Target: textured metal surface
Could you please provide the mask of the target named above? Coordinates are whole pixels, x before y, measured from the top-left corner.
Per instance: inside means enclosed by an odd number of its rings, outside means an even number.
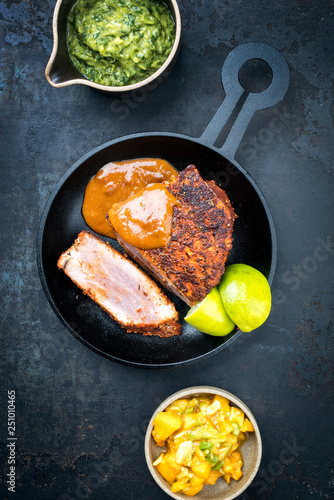
[[[258,421],[263,441],[263,457],[258,476],[240,499],[329,499],[334,497],[332,417],[333,397],[333,272],[334,237],[333,230],[333,2],[329,0],[235,1],[179,0],[183,26],[181,53],[173,72],[158,88],[113,99],[84,87],[52,88],[43,75],[52,48],[51,29],[54,1],[2,0],[0,4],[1,70],[1,246],[1,416],[0,423],[1,459],[0,498],[39,499],[133,499],[154,500],[167,498],[151,478],[145,463],[143,447],[146,424],[158,404],[174,391],[193,385],[217,385],[235,394],[249,406]],[[273,310],[267,323],[257,331],[240,337],[230,348],[203,362],[180,368],[153,372],[119,365],[101,357],[87,349],[67,332],[53,313],[41,289],[35,258],[35,238],[42,210],[55,184],[73,163],[97,145],[127,134],[149,131],[173,132],[199,137],[222,102],[221,67],[231,49],[245,42],[266,42],[283,53],[291,69],[291,84],[283,101],[271,109],[258,111],[251,121],[235,159],[248,170],[264,194],[273,214],[278,240],[278,263],[273,285]],[[17,458],[16,494],[7,491],[8,456],[6,415],[8,390],[16,390]]]

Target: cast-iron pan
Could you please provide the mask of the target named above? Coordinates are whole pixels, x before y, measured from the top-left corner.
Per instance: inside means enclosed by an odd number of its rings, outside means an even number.
[[[235,161],[234,155],[250,120],[256,110],[271,107],[284,97],[289,84],[289,68],[283,56],[269,45],[250,43],[238,47],[229,54],[223,66],[222,77],[226,98],[201,137],[197,139],[178,134],[164,133],[141,133],[117,139],[98,147],[78,161],[60,180],[45,208],[40,225],[37,241],[38,265],[42,286],[51,305],[66,328],[78,339],[94,351],[112,360],[132,366],[158,368],[180,365],[205,358],[231,344],[242,333],[237,329],[226,337],[214,337],[200,333],[183,320],[188,308],[181,300],[167,292],[174,302],[182,320],[182,335],[169,338],[149,337],[138,334],[127,333],[96,304],[81,292],[63,272],[57,269],[57,258],[71,246],[81,230],[88,229],[82,216],[81,209],[86,186],[91,177],[107,162],[146,157],[159,157],[168,161],[180,171],[190,164],[195,164],[205,180],[214,179],[227,193],[238,216],[235,223],[233,248],[227,263],[246,263],[260,270],[272,283],[276,262],[276,237],[273,221],[265,199],[253,180],[242,166]],[[262,92],[248,92],[240,84],[238,78],[239,71],[246,61],[264,60],[272,69],[272,80],[270,86]],[[214,145],[225,125],[230,127],[227,137],[222,148]],[[110,240],[111,244],[120,249],[115,240]]]

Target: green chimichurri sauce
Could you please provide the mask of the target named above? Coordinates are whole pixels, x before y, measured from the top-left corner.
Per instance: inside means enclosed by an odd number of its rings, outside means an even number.
[[[170,11],[162,0],[78,0],[70,11],[67,24],[67,45],[70,56],[78,71],[88,79],[100,84],[110,86],[121,86],[136,83],[146,78],[155,72],[164,62],[168,56],[174,43],[175,33],[175,24]]]

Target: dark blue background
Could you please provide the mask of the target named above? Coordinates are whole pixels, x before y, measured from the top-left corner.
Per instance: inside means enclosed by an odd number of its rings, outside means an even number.
[[[1,430],[0,498],[37,499],[147,500],[166,499],[151,477],[145,463],[143,443],[147,422],[158,404],[174,391],[193,385],[216,385],[236,394],[250,407],[258,421],[263,440],[263,458],[258,475],[242,499],[328,499],[334,497],[333,458],[333,268],[334,241],[333,226],[333,20],[334,4],[332,0],[232,1],[204,0],[179,0],[183,25],[181,54],[171,76],[154,91],[114,99],[79,85],[57,90],[48,84],[43,74],[52,49],[52,16],[55,2],[50,0],[0,1],[1,179],[0,183],[1,235],[0,253],[1,289]],[[291,69],[291,84],[284,99],[273,108],[255,113],[235,157],[253,177],[265,195],[273,215],[278,237],[278,263],[273,285],[273,309],[267,323],[252,334],[245,334],[230,347],[200,363],[167,370],[143,370],[112,363],[87,349],[63,328],[44,296],[37,271],[35,241],[42,210],[57,180],[83,155],[104,142],[133,132],[168,131],[199,137],[225,96],[219,77],[224,59],[235,46],[251,41],[270,43],[284,55]],[[15,495],[6,490],[7,390],[16,390],[17,434],[17,481]]]

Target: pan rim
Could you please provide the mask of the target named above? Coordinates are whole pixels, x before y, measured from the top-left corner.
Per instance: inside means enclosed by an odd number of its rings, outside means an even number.
[[[37,231],[36,242],[37,267],[44,294],[56,315],[65,328],[78,340],[91,350],[103,357],[125,365],[139,368],[156,369],[164,369],[187,365],[201,361],[220,352],[227,347],[238,338],[243,332],[238,329],[233,336],[218,346],[205,353],[190,359],[175,362],[159,363],[145,363],[126,360],[105,352],[95,346],[89,342],[73,329],[61,314],[53,299],[45,276],[43,262],[43,244],[45,227],[49,212],[59,191],[63,185],[78,168],[87,160],[101,151],[116,144],[130,140],[150,137],[168,137],[186,140],[206,147],[216,152],[223,158],[235,165],[251,184],[259,197],[265,211],[268,221],[272,245],[271,246],[271,261],[268,279],[269,284],[271,285],[274,277],[277,261],[277,240],[274,222],[269,206],[262,192],[250,174],[237,161],[226,158],[218,148],[208,144],[199,138],[195,138],[182,134],[167,132],[141,132],[120,137],[104,143],[91,150],[85,154],[72,165],[60,178],[51,192],[44,206]]]

